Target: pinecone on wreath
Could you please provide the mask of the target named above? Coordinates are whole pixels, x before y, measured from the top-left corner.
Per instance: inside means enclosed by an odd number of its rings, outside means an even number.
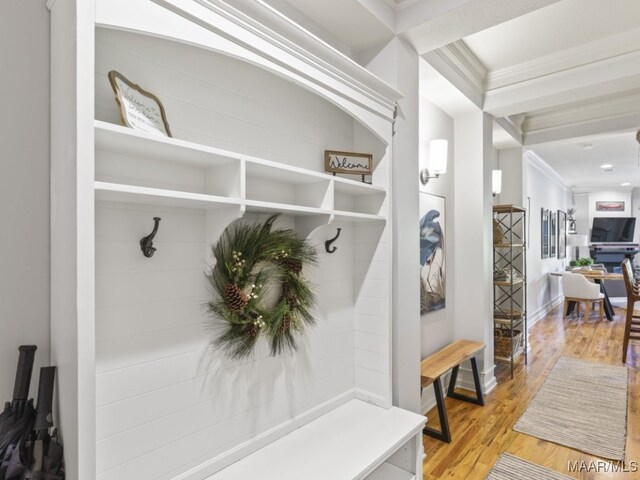
[[[284,257],[279,259],[280,265],[286,270],[297,275],[301,273],[303,265],[301,260],[288,257]]]
[[[225,302],[228,308],[233,311],[238,312],[242,312],[248,304],[249,300],[249,296],[240,288],[236,284],[228,283],[225,289]]]
[[[259,333],[259,328],[256,324],[252,323],[251,323],[247,325],[246,329],[246,333],[251,337],[256,337]]]
[[[284,333],[290,329],[291,325],[291,320],[289,315],[285,314],[284,316],[283,314],[283,319],[280,328],[280,333]]]

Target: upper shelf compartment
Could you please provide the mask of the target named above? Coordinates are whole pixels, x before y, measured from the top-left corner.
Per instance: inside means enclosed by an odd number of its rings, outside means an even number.
[[[95,94],[96,182],[109,185],[110,194],[100,193],[99,198],[119,197],[154,201],[169,198],[175,191],[176,205],[186,205],[185,196],[196,195],[194,205],[202,200],[198,195],[239,200],[243,210],[252,213],[280,211],[287,215],[346,221],[385,221],[387,213],[391,128],[387,120],[385,130],[376,130],[380,115],[363,114],[371,121],[367,124],[353,113],[352,97],[340,99],[333,95],[321,94],[284,74],[259,63],[243,61],[239,55],[230,56],[223,48],[203,45],[204,37],[189,45],[169,40],[170,36],[135,33],[135,29],[118,30],[99,26],[96,31]],[[146,133],[120,126],[120,115],[107,74],[114,69],[142,88],[156,95],[163,105],[173,138]],[[324,150],[350,151],[373,154],[373,185],[361,183],[359,176],[347,177],[333,176],[324,172]],[[163,191],[141,194],[132,195],[129,189],[139,188]],[[143,7],[137,0],[132,0],[132,8]],[[158,14],[157,6],[149,7]]]
[[[97,151],[110,152],[117,154],[148,158],[153,160],[206,168],[219,166],[239,161],[239,157],[228,151],[191,142],[147,133],[111,123],[97,120],[95,124],[95,147]]]

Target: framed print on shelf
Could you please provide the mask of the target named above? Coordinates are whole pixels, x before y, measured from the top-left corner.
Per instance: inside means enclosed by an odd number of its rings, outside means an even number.
[[[545,259],[549,258],[549,211],[541,207],[541,258]]]
[[[420,313],[424,314],[433,311],[444,309],[446,304],[446,288],[445,241],[445,198],[420,191],[420,209],[419,230],[420,250],[419,254],[420,266]]]
[[[565,211],[558,210],[557,215],[557,229],[558,233],[557,248],[557,258],[562,259],[566,258],[567,236],[567,215]]]
[[[138,85],[131,82],[117,71],[113,70],[108,73],[109,80],[113,89],[120,112],[121,120],[124,125],[131,128],[149,133],[172,137],[166,117],[164,108],[159,98],[153,94],[143,89]]]
[[[554,258],[556,257],[557,241],[557,216],[556,212],[549,212],[549,236],[550,234],[549,243],[549,257]]]

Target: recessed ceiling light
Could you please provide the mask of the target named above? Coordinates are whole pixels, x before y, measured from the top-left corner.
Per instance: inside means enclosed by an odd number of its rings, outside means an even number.
[[[625,182],[620,184],[622,185],[620,186],[629,186],[631,185],[630,182]]]
[[[599,167],[604,171],[609,171],[613,170],[613,165],[611,164],[603,164]]]
[[[585,150],[590,150],[594,148],[594,144],[588,143],[587,144],[583,144],[582,147]]]

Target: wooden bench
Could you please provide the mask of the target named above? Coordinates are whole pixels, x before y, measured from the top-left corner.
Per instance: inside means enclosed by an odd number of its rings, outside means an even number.
[[[452,369],[447,395],[448,397],[483,406],[484,402],[475,356],[485,348],[485,343],[466,340],[458,340],[421,361],[421,384],[422,390],[433,383],[441,428],[440,432],[427,426],[422,430],[425,435],[450,443],[451,438],[441,384],[440,377],[447,372]],[[460,365],[467,360],[471,360],[476,396],[472,397],[455,392],[455,386]]]

